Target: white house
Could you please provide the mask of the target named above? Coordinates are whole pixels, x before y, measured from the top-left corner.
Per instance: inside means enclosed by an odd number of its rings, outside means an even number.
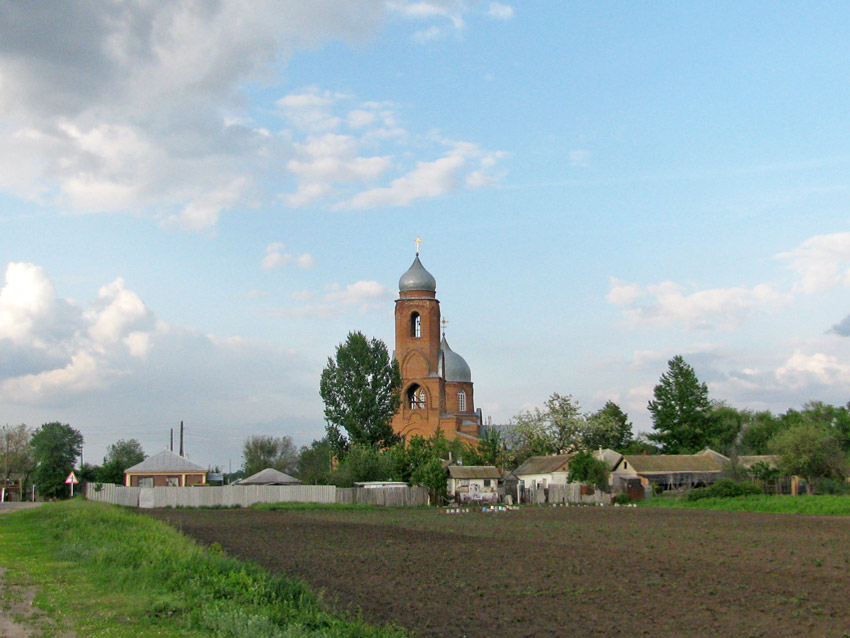
[[[492,504],[498,502],[498,485],[501,474],[499,470],[493,466],[473,466],[449,465],[447,469],[449,474],[447,481],[448,495],[459,503],[471,502]]]

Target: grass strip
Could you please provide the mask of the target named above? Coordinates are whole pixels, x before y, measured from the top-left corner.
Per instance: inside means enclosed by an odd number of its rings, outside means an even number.
[[[317,596],[298,581],[274,576],[257,566],[228,557],[219,550],[203,548],[164,523],[122,508],[77,499],[0,517],[0,565],[7,567],[6,580],[13,585],[35,586],[37,593],[34,604],[42,610],[56,631],[71,630],[80,636],[103,637],[173,637],[306,638],[331,637],[372,638],[401,638],[407,634],[397,627],[374,627],[354,618],[332,614],[323,608]]]
[[[836,495],[803,495],[799,496],[783,495],[753,495],[725,498],[705,498],[695,501],[688,501],[683,498],[658,497],[640,501],[642,507],[656,507],[758,512],[815,515],[845,516],[850,515],[850,496]]]

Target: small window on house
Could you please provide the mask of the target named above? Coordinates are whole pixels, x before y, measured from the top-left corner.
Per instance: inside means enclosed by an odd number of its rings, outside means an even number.
[[[491,485],[491,480],[489,479],[484,479],[483,481],[484,487],[490,487]]]
[[[627,462],[624,461],[623,463],[623,467],[624,469],[628,469],[628,465]]]
[[[459,390],[457,395],[458,399],[458,412],[466,412],[466,399],[465,390]]]
[[[415,312],[411,315],[410,326],[410,332],[412,337],[417,338],[421,338],[421,318],[419,313]]]
[[[166,486],[171,487],[179,487],[180,481],[179,477],[167,477],[166,480]]]
[[[153,477],[140,477],[139,479],[138,486],[145,488],[150,488],[154,487],[154,481]]]

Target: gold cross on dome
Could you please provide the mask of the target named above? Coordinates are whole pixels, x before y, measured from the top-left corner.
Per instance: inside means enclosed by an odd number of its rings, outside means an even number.
[[[420,250],[420,246],[422,241],[420,237],[416,236],[418,237],[415,240],[416,250],[416,254],[418,257]]]
[[[449,322],[446,318],[442,318],[441,322],[443,330],[443,337],[445,337],[446,327],[447,326]]]

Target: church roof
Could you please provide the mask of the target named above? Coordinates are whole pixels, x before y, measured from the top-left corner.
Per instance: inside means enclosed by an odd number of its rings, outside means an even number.
[[[135,473],[144,472],[190,472],[195,473],[202,472],[206,472],[206,468],[199,465],[182,456],[166,449],[161,452],[144,460],[140,463],[126,469],[125,472],[131,472]]]
[[[427,291],[436,292],[436,280],[424,267],[421,263],[418,254],[417,254],[412,265],[401,277],[399,281],[399,290],[403,292],[408,291]]]
[[[444,335],[443,335],[440,347],[440,357],[446,382],[471,382],[471,371],[469,366],[462,356],[452,351]]]

